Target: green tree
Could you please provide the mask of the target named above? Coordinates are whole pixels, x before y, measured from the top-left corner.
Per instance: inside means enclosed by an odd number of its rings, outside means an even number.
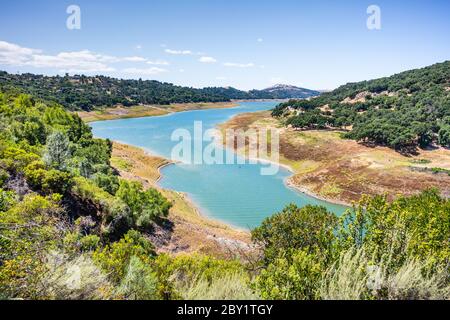
[[[265,263],[268,264],[276,258],[284,255],[292,249],[297,250],[304,250],[309,253],[318,255],[325,260],[330,259],[332,255],[333,243],[335,236],[334,232],[338,222],[337,218],[323,207],[308,206],[300,208],[295,205],[290,205],[281,212],[264,220],[260,227],[258,227],[252,231],[252,237],[253,241],[262,247],[264,251]]]
[[[402,266],[409,257],[420,259],[428,258],[430,268],[445,265],[450,262],[450,245],[449,241],[450,219],[450,201],[442,199],[436,190],[428,190],[419,195],[408,198],[400,197],[390,204],[385,197],[363,197],[358,206],[343,215],[339,233],[340,246],[346,249],[354,247],[359,248],[364,247],[367,253],[377,262],[384,260],[393,271]]]
[[[450,125],[443,125],[439,131],[439,142],[442,146],[449,147],[450,147]]]
[[[148,264],[144,264],[142,260],[135,256],[132,256],[130,260],[126,273],[118,289],[118,294],[127,299],[136,300],[156,300],[158,297],[158,280],[156,274]]]
[[[70,149],[70,144],[69,140],[65,134],[59,131],[56,131],[48,136],[46,146],[46,150],[44,156],[44,162],[50,167],[60,170],[65,170],[67,162],[70,158],[71,154]]]
[[[0,212],[3,212],[9,210],[16,202],[17,201],[15,193],[11,191],[6,191],[0,188]]]
[[[119,241],[98,249],[94,252],[93,257],[94,261],[106,272],[115,283],[120,283],[126,274],[131,258],[135,256],[147,264],[150,262],[150,258],[154,257],[155,253],[153,245],[141,235],[138,231],[131,230]]]
[[[127,204],[131,211],[131,213],[135,226],[144,228],[150,226],[152,222],[158,218],[167,216],[172,205],[169,201],[165,198],[155,189],[149,189],[144,191],[142,184],[134,181],[130,182],[121,179],[120,186],[116,194],[116,196]]]
[[[322,264],[315,255],[309,253],[304,250],[295,250],[291,253],[289,258],[283,257],[277,258],[262,271],[255,281],[255,287],[263,299],[276,300],[312,300],[320,298],[318,292],[321,277],[324,271]]]

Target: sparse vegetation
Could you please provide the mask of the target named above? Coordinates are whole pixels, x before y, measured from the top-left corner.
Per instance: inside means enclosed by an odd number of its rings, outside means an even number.
[[[438,173],[447,173],[450,177],[450,171],[449,169],[439,168],[436,167],[431,169],[432,172],[437,174]]]

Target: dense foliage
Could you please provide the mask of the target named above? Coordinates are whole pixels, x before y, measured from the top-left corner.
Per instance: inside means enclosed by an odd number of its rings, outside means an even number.
[[[431,190],[410,198],[400,198],[389,204],[385,197],[363,198],[360,203],[338,220],[333,214],[327,212],[324,208],[312,207],[299,208],[293,205],[287,207],[284,211],[265,220],[263,224],[252,232],[253,240],[263,248],[262,271],[256,278],[255,285],[263,298],[272,299],[449,299],[450,289],[450,276],[448,268],[450,261],[450,201],[441,198],[436,191]]]
[[[93,138],[90,128],[81,121],[77,115],[68,113],[60,106],[43,104],[26,95],[10,93],[0,93],[0,115],[1,121],[0,154],[0,288],[3,296],[14,297],[18,294],[23,297],[41,297],[36,287],[29,285],[30,281],[35,281],[45,273],[46,263],[52,251],[60,252],[65,260],[67,254],[80,254],[87,250],[114,248],[116,240],[125,241],[134,240],[132,254],[150,257],[153,251],[151,243],[144,239],[140,232],[144,233],[151,229],[154,222],[168,215],[171,203],[155,189],[144,190],[140,183],[121,180],[109,165],[112,149],[111,142]]]
[[[450,61],[424,68],[405,72],[390,77],[356,83],[350,83],[330,92],[309,100],[293,100],[279,105],[273,112],[273,117],[286,117],[286,124],[301,129],[318,129],[329,128],[350,130],[345,136],[369,144],[385,145],[400,150],[409,150],[418,147],[427,147],[433,143],[450,148]]]
[[[304,98],[317,95],[318,92],[306,89],[299,88],[288,90],[253,90],[248,92],[229,87],[224,88],[216,87],[211,87],[200,89],[177,86],[172,84],[155,81],[139,80],[124,80],[101,76],[88,77],[83,75],[68,76],[57,76],[53,77],[30,74],[15,75],[0,71],[0,90],[18,90],[22,93],[30,94],[38,98],[56,102],[71,110],[91,110],[95,108],[108,107],[119,105],[128,106],[143,104],[156,104],[165,105],[173,103],[206,102],[225,102],[234,99],[271,99]]]

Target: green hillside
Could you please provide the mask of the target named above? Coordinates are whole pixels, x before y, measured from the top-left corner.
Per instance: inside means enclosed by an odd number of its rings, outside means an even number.
[[[328,128],[345,129],[349,131],[345,136],[368,144],[385,145],[396,149],[405,151],[412,150],[417,147],[427,147],[431,145],[438,145],[450,147],[450,60],[425,68],[408,71],[389,77],[373,80],[347,84],[333,91],[309,100],[295,100],[280,104],[273,112],[273,116],[282,118],[287,125],[302,129],[319,129]]]
[[[229,87],[225,88],[211,87],[200,89],[178,86],[172,84],[149,80],[124,80],[101,76],[86,76],[80,75],[70,76],[48,76],[29,74],[15,75],[0,71],[0,89],[7,90],[13,90],[23,93],[30,94],[37,98],[56,102],[71,110],[91,110],[96,108],[109,107],[118,105],[129,106],[144,104],[156,104],[165,105],[174,103],[223,102],[241,99],[282,99],[298,97],[308,97],[318,95],[318,92],[300,88],[296,90],[284,91],[253,90],[248,92]]]

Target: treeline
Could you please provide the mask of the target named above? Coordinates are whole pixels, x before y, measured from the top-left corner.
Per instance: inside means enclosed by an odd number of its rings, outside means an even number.
[[[157,254],[150,239],[156,225],[164,223],[172,204],[156,189],[144,189],[140,183],[121,179],[110,165],[111,142],[93,138],[90,128],[76,115],[66,112],[61,106],[41,103],[28,96],[7,92],[0,95],[0,299],[301,299],[449,299],[450,217],[450,201],[440,197],[437,191],[432,190],[411,198],[400,198],[389,204],[384,197],[366,198],[340,218],[321,207],[309,206],[302,208],[291,205],[281,212],[267,219],[252,232],[255,250],[254,254],[236,251],[236,256],[225,260],[203,255],[177,255]]]
[[[322,129],[326,128],[345,129],[350,131],[344,136],[369,144],[385,145],[400,150],[407,150],[419,147],[425,147],[435,144],[450,148],[450,60],[425,68],[404,72],[390,77],[356,83],[351,83],[316,98],[301,101],[295,100],[280,104],[273,112],[273,116],[284,118],[286,124],[301,129]]]
[[[297,93],[293,91],[275,91],[271,92],[263,90],[242,91],[231,87],[224,88],[216,87],[211,87],[200,89],[178,86],[172,84],[149,80],[124,80],[101,76],[68,75],[51,77],[47,76],[30,74],[10,74],[0,71],[0,90],[14,90],[18,93],[30,94],[37,98],[55,102],[70,110],[84,110],[88,111],[97,108],[110,107],[119,105],[128,106],[143,104],[151,104],[166,105],[175,103],[225,102],[235,99],[284,99],[294,97],[309,97],[317,94],[317,92],[301,88]]]

